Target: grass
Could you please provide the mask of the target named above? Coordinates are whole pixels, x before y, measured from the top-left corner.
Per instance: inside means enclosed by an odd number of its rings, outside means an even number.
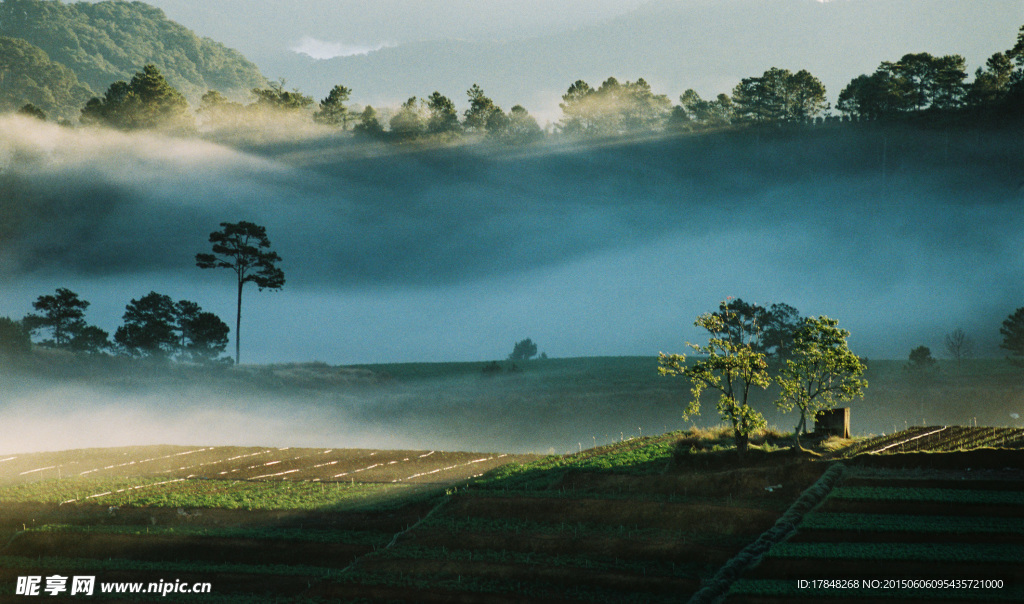
[[[991,504],[1024,505],[1024,492],[1006,491],[991,491],[971,489],[952,489],[930,488],[895,487],[842,486],[834,489],[830,497],[835,499],[928,502],[959,504]]]

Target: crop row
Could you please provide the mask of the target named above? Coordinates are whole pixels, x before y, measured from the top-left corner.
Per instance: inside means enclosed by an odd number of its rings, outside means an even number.
[[[935,428],[915,427],[906,430],[874,438],[868,439],[858,442],[843,450],[843,457],[849,457],[871,451],[879,450],[920,435],[934,429]]]
[[[1024,505],[1024,491],[1001,491],[962,489],[855,486],[840,486],[832,491],[830,498],[852,500],[881,501],[954,503],[967,504],[991,504]]]
[[[475,533],[485,532],[504,533],[527,533],[557,535],[567,538],[594,535],[621,538],[648,538],[671,539],[684,542],[696,541],[705,536],[677,529],[656,528],[617,524],[589,522],[545,522],[509,517],[498,517],[438,515],[425,520],[420,526],[427,528],[444,530],[454,534],[466,532]]]
[[[1024,533],[1024,518],[1004,518],[981,516],[925,516],[894,514],[825,513],[818,512],[806,515],[799,528],[817,530],[838,530],[892,532],[961,533]]]
[[[633,572],[646,575],[668,576],[684,578],[698,577],[705,569],[703,564],[689,563],[678,563],[668,560],[656,560],[628,559],[590,554],[585,552],[575,555],[512,551],[508,550],[454,549],[442,547],[404,546],[376,552],[373,559],[404,559],[483,562],[530,565],[549,567],[566,567],[602,571]]]
[[[881,561],[888,560],[912,560],[916,561],[1016,563],[1024,558],[1024,546],[999,544],[931,543],[837,543],[783,542],[772,547],[767,555],[774,558],[797,558],[863,560]]]
[[[359,449],[311,449],[224,447],[191,448],[150,447],[72,451],[11,456],[0,459],[0,482],[19,483],[51,478],[152,476],[156,475],[178,478],[197,476],[214,479],[315,480],[330,481],[354,478],[377,482],[398,481],[434,481],[438,478],[465,478],[513,460],[532,459],[536,457],[435,451],[390,451]]]
[[[131,479],[88,479],[52,480],[12,486],[0,489],[0,502],[13,502],[70,503],[83,502],[114,506],[128,505],[166,507],[280,510],[285,509],[307,510],[344,505],[356,505],[383,496],[408,491],[412,486],[399,484],[361,483],[286,482],[166,479],[159,477],[140,477]]]
[[[317,528],[311,529],[288,528],[269,526],[251,526],[219,527],[184,525],[172,526],[47,524],[27,529],[28,532],[104,534],[117,535],[132,535],[221,538],[329,543],[342,543],[355,545],[384,546],[394,536],[390,533],[376,531],[342,530]]]

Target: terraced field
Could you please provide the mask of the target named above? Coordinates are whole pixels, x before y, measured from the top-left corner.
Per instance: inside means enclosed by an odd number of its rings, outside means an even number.
[[[794,535],[772,547],[762,561],[732,586],[727,603],[766,603],[831,601],[848,603],[922,601],[957,602],[1024,602],[1024,453],[1011,449],[943,452],[950,439],[985,440],[992,429],[963,429],[951,431],[934,452],[921,447],[939,433],[925,428],[857,446],[862,450],[885,452],[852,458],[840,482],[817,509],[804,516]],[[897,454],[903,441],[914,453]]]
[[[299,602],[709,602],[728,592],[729,602],[845,601],[1020,601],[1024,582],[1024,452],[1008,448],[950,452],[920,451],[937,433],[986,443],[991,428],[935,432],[925,428],[854,444],[829,456],[785,448],[782,437],[761,436],[746,456],[738,459],[724,434],[678,432],[623,441],[570,455],[545,457],[443,452],[217,447],[155,447],[12,455],[0,458],[0,601],[14,600],[19,576],[96,576],[98,582],[209,583],[212,594],[95,595],[94,601]],[[970,590],[864,587],[863,581],[910,578],[995,581]],[[800,588],[798,581],[849,579],[862,581],[860,590]],[[1020,441],[1017,432],[998,433],[1011,447]],[[911,442],[917,450],[900,454]]]

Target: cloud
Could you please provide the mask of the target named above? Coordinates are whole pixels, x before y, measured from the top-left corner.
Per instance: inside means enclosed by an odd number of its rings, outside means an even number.
[[[325,60],[334,58],[368,54],[375,51],[394,46],[389,43],[380,43],[368,45],[362,44],[353,44],[320,40],[309,36],[304,36],[289,49],[293,52],[303,54],[318,60]]]

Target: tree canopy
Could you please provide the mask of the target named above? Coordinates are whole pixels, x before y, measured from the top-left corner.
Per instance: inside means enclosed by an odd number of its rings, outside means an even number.
[[[807,432],[807,418],[813,418],[818,411],[834,408],[838,403],[862,396],[868,382],[862,378],[867,366],[851,352],[847,343],[849,332],[838,327],[838,321],[824,316],[804,318],[794,333],[788,357],[781,369],[777,379],[781,392],[777,405],[782,411],[799,410],[800,419],[795,429],[797,436]]]
[[[697,318],[694,324],[711,334],[706,345],[687,343],[699,359],[688,364],[685,355],[659,353],[659,374],[665,376],[682,376],[690,380],[692,397],[683,414],[684,419],[700,413],[701,397],[706,390],[719,391],[717,410],[722,420],[730,424],[734,431],[738,451],[745,452],[750,434],[767,424],[764,416],[749,405],[749,395],[752,387],[767,388],[771,381],[765,354],[756,350],[756,340],[759,329],[756,323],[756,317],[740,304],[735,309],[728,300],[721,302],[719,312],[705,313]]]
[[[183,96],[169,84],[154,65],[146,65],[141,72],[136,73],[130,82],[119,81],[111,85],[102,99],[93,97],[82,110],[81,121],[86,124],[100,124],[125,130],[164,128],[179,129],[194,126],[187,102]]]

